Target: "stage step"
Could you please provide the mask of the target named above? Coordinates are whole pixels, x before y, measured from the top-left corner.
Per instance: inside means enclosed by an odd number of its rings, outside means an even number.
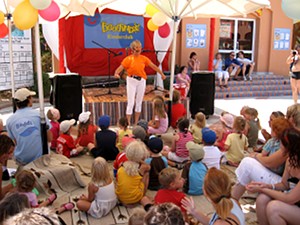
[[[238,81],[230,80],[228,83],[228,88],[221,88],[218,86],[218,82],[216,79],[215,99],[233,98],[248,97],[257,97],[280,96],[291,96],[292,94],[289,77],[288,76],[274,75],[258,75],[254,74],[251,81],[243,81],[245,80]]]

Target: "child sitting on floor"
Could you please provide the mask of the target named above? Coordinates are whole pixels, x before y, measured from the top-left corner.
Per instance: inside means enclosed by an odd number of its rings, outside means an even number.
[[[180,98],[180,92],[178,90],[174,90],[173,93],[173,100],[171,112],[171,126],[175,129],[176,129],[178,120],[183,117],[186,117],[187,112],[183,104],[181,103]]]
[[[168,126],[168,116],[165,110],[165,108],[164,99],[160,96],[156,96],[153,100],[153,120],[149,121],[148,126],[148,134],[162,134],[167,132]]]
[[[56,200],[57,196],[55,193],[51,194],[46,200],[39,204],[38,201],[38,199],[35,193],[32,192],[33,188],[35,187],[36,181],[35,177],[34,176],[30,171],[26,170],[22,170],[16,174],[16,188],[17,192],[21,193],[27,196],[29,203],[32,208],[39,207],[44,207],[50,205]]]
[[[246,119],[247,123],[246,130],[245,128],[244,134],[247,136],[249,145],[248,147],[250,147],[256,150],[257,146],[258,137],[259,131],[261,128],[257,110],[254,108],[246,108],[244,112],[244,118]]]
[[[118,122],[119,128],[120,128],[117,132],[117,145],[116,145],[120,152],[122,152],[124,149],[122,143],[122,141],[123,137],[127,135],[128,136],[132,134],[132,130],[129,129],[128,126],[129,125],[127,117],[121,117]]]
[[[222,125],[221,130],[215,131],[218,135],[220,135],[217,140],[215,144],[215,146],[217,146],[221,152],[224,152],[225,150],[224,148],[227,137],[231,132],[232,134],[232,130],[234,118],[230,113],[225,112],[221,114],[220,120]],[[212,129],[214,129],[213,127]]]
[[[96,218],[100,218],[106,215],[116,206],[117,202],[117,198],[115,192],[114,183],[110,175],[109,168],[107,163],[105,159],[101,157],[97,157],[94,161],[91,168],[91,181],[88,187],[88,194],[87,196],[83,194],[79,199],[77,203],[77,208],[82,211],[86,212],[92,216]]]
[[[104,115],[99,118],[98,122],[98,126],[102,129],[96,133],[96,146],[90,150],[91,153],[95,158],[100,156],[106,159],[107,160],[115,160],[116,156],[118,155],[119,151],[116,145],[117,136],[115,132],[111,130],[109,130],[110,122],[110,118],[108,115]]]
[[[117,174],[116,190],[116,194],[120,202],[126,205],[129,205],[141,202],[144,197],[148,187],[150,166],[143,161],[148,157],[148,152],[146,147],[144,143],[139,140],[135,140],[127,145],[125,150],[128,161],[124,162],[122,166],[118,169]]]
[[[216,133],[208,128],[204,128],[203,130],[202,128],[202,138],[204,146],[203,149],[205,153],[201,163],[203,163],[209,168],[215,167],[218,169],[220,169],[220,160],[223,154],[219,151],[218,147],[214,146],[214,144],[216,140]]]
[[[78,131],[78,136],[76,140],[76,144],[77,144],[84,147],[88,147],[89,144],[95,144],[95,135],[96,133],[99,129],[99,127],[91,123],[91,118],[90,120],[91,112],[87,111],[88,112],[83,112],[79,115],[78,122],[79,120]]]
[[[189,120],[184,118],[182,118],[178,121],[178,125],[179,133],[177,133],[173,136],[173,140],[171,149],[166,149],[161,153],[168,158],[168,164],[171,166],[179,168],[177,169],[182,169],[184,165],[184,163],[188,161],[189,159],[189,153],[186,147],[186,143],[193,140],[193,136],[192,135],[188,130],[189,124]]]
[[[190,195],[202,195],[203,193],[202,187],[203,187],[204,178],[206,174],[208,169],[207,167],[202,161],[203,158],[205,153],[203,149],[203,146],[191,141],[189,141],[186,145],[189,151],[189,155],[192,162],[188,162],[184,167],[182,173],[182,177],[183,177],[185,181],[183,189],[184,192]]]
[[[60,118],[60,114],[59,110],[55,108],[52,108],[48,110],[47,114],[47,118],[50,120],[51,128],[50,130],[52,134],[52,138],[50,148],[52,150],[56,150],[57,144],[57,138],[59,137],[60,131],[60,125],[58,121]]]
[[[60,125],[60,129],[61,133],[57,140],[57,145],[56,152],[59,154],[61,154],[69,158],[73,156],[77,156],[80,152],[82,152],[84,148],[83,147],[78,145],[76,146],[73,138],[70,134],[70,131],[72,127],[75,123],[75,120],[73,119],[69,120],[66,120],[62,121]]]
[[[151,169],[150,168],[149,181],[149,185],[148,189],[153,190],[157,190],[161,188],[158,178],[160,171],[167,167],[168,167],[168,160],[163,155],[162,157],[160,153],[163,147],[163,143],[161,139],[156,137],[150,137],[150,139],[148,143],[148,147],[150,151],[150,157],[145,160],[146,163],[150,165]]]
[[[205,116],[202,112],[198,112],[195,116],[195,123],[190,126],[190,132],[192,133],[194,140],[195,143],[202,144],[202,130],[206,125],[206,120]]]
[[[233,133],[229,134],[227,137],[225,144],[225,149],[227,152],[225,153],[226,161],[227,159],[229,165],[236,166],[238,166],[240,162],[244,157],[244,150],[247,150],[248,146],[248,141],[247,137],[243,134],[246,124],[246,122],[244,118],[240,116],[239,116],[234,119],[233,128]]]

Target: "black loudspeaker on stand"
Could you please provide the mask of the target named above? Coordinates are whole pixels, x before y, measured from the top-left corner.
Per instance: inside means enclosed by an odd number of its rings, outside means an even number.
[[[191,95],[190,100],[190,110],[192,117],[193,119],[197,113],[200,112],[204,113],[206,116],[215,114],[214,113],[214,109],[215,87],[215,74],[211,72],[200,72],[196,73],[193,73],[192,76],[190,90]]]
[[[54,107],[60,111],[61,116],[60,121],[73,119],[77,120],[79,115],[82,111],[82,95],[81,76],[77,75],[56,75],[53,79],[53,84],[52,95],[53,103]]]

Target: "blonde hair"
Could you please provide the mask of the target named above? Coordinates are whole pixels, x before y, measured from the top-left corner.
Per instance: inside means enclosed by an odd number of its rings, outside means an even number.
[[[36,180],[33,174],[28,170],[23,170],[19,172],[18,172],[16,176],[16,182],[17,190],[21,192],[31,192],[34,187],[35,187],[36,181]]]
[[[201,112],[198,112],[195,116],[195,125],[201,128],[204,128],[206,125],[206,119],[205,115]]]
[[[146,211],[144,209],[140,208],[136,208],[133,210],[133,214],[130,217],[128,221],[128,225],[143,225],[144,223],[144,218],[146,214]]]
[[[239,133],[240,134],[240,138],[242,138],[242,133],[244,130],[246,126],[246,121],[242,116],[238,116],[236,117],[235,117],[233,125],[233,129],[237,132],[235,133]]]
[[[255,108],[251,108],[249,107],[245,109],[244,112],[246,114],[252,116],[255,121],[258,127],[258,129],[262,129],[261,128],[260,122],[258,116],[258,112]]]
[[[223,220],[227,218],[230,214],[233,207],[233,204],[231,200],[231,183],[230,179],[226,173],[213,167],[209,169],[204,179],[204,187],[203,187],[205,195],[214,203],[217,215]]]
[[[168,188],[170,185],[176,178],[179,173],[179,171],[178,170],[174,168],[169,167],[164,169],[159,173],[159,182],[163,187]]]
[[[295,114],[298,114],[296,113],[300,112],[300,105],[299,103],[295,103],[297,104],[294,104],[290,106],[287,108],[286,117],[288,119],[293,118]]]
[[[139,166],[140,162],[145,160],[149,155],[149,153],[146,146],[142,141],[138,140],[135,140],[131,142],[126,146],[125,150],[128,161],[124,162],[123,166],[124,166],[125,171],[129,176],[133,176],[138,175]]]
[[[160,118],[166,118],[166,114],[165,109],[164,100],[161,96],[157,96],[153,98],[153,108],[154,116],[156,115]]]
[[[130,47],[130,48],[134,50],[135,47],[138,46],[142,46],[141,42],[139,40],[135,40],[131,42]]]
[[[95,184],[99,185],[104,186],[110,183],[111,183],[112,180],[110,175],[109,168],[107,162],[104,158],[100,157],[98,157],[94,159],[91,169],[91,181]]]

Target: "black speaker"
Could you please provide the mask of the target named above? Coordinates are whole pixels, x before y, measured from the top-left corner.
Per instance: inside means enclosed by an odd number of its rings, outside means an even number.
[[[76,119],[77,120],[79,115],[82,111],[82,95],[81,76],[77,75],[56,75],[53,79],[53,103],[54,107],[60,111],[61,116],[60,121],[72,119]]]
[[[190,111],[193,119],[198,112],[201,112],[208,116],[209,115],[213,115],[214,113],[214,109],[215,87],[215,74],[211,72],[200,72],[196,73],[192,74],[190,89]]]

